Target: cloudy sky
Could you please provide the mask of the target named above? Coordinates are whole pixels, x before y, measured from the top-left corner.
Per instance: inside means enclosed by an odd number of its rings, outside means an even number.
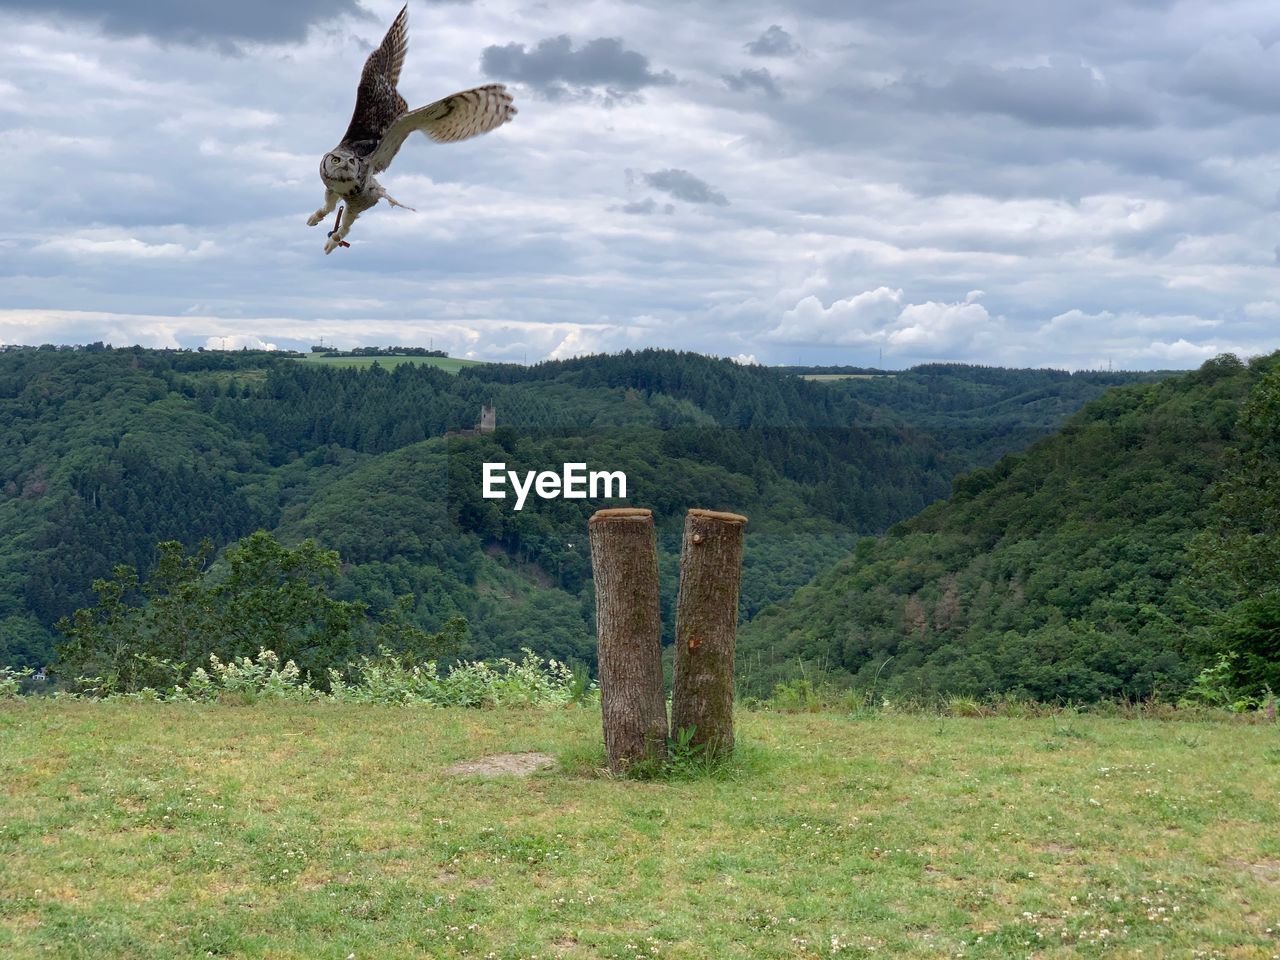
[[[381,182],[416,213],[379,205],[352,229],[352,247],[323,255],[324,228],[304,225],[322,197],[317,162],[345,130],[361,65],[398,10],[401,0],[0,0],[0,175],[7,199],[0,239],[0,343],[83,342],[180,346],[431,343],[458,356],[521,361],[650,345],[783,362],[904,365],[932,359],[1072,367],[1190,367],[1223,350],[1252,355],[1280,348],[1280,8],[1273,2],[925,0],[686,3],[664,0],[410,2],[410,54],[399,87],[412,106],[482,82],[507,82],[521,111],[514,122],[480,139],[442,147],[413,138]]]

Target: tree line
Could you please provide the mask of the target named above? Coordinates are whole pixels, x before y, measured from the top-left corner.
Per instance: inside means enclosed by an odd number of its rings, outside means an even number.
[[[0,356],[0,663],[40,665],[51,660],[59,620],[99,602],[92,585],[126,564],[143,581],[162,561],[160,542],[177,542],[191,552],[207,539],[217,555],[261,529],[292,545],[308,538],[341,554],[342,573],[331,586],[337,600],[365,603],[375,618],[413,596],[407,615],[419,629],[436,632],[457,615],[470,620],[466,651],[474,656],[513,653],[522,645],[564,658],[592,659],[591,586],[582,533],[587,507],[558,503],[514,514],[479,498],[478,464],[488,457],[530,469],[580,459],[628,472],[659,519],[664,563],[675,562],[672,519],[692,504],[739,509],[753,516],[744,563],[743,612],[747,618],[781,600],[833,562],[861,535],[874,535],[949,493],[951,478],[1051,431],[1062,415],[1105,389],[1106,384],[1044,371],[1013,371],[999,378],[979,367],[901,372],[893,388],[870,381],[809,382],[777,371],[669,351],[648,351],[522,367],[503,365],[467,367],[457,376],[429,366],[338,368],[252,351],[198,353],[105,348],[89,352],[18,351]],[[491,436],[445,441],[445,431],[472,425],[482,404],[496,404],[500,429]]]

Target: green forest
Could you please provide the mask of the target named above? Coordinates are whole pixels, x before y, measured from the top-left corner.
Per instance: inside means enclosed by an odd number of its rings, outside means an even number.
[[[537,501],[520,512],[480,496],[480,464],[500,460],[513,469],[547,469],[571,460],[628,474],[630,502],[653,508],[659,520],[666,613],[674,608],[679,525],[688,506],[730,509],[750,515],[742,593],[743,620],[771,611],[869,536],[876,536],[951,493],[953,479],[1027,447],[1111,387],[1162,380],[1167,374],[1075,373],[936,364],[884,375],[814,382],[793,371],[743,365],[687,353],[653,350],[532,365],[474,365],[452,372],[425,365],[343,367],[269,353],[163,351],[107,347],[80,351],[29,349],[0,354],[0,664],[58,667],[55,650],[73,613],[97,605],[109,580],[124,606],[154,602],[148,580],[177,549],[219,583],[230,577],[226,549],[263,530],[290,548],[309,542],[338,559],[312,572],[335,602],[358,605],[376,625],[393,616],[428,637],[465,618],[468,630],[457,651],[467,658],[514,655],[523,647],[564,660],[594,661],[593,611],[585,520],[603,501]],[[445,436],[474,426],[484,404],[496,405],[498,430],[485,435]],[[786,656],[809,657],[815,652],[789,638]],[[386,633],[362,631],[366,648]]]
[[[955,479],[953,495],[877,538],[862,538],[848,557],[784,604],[763,610],[745,627],[738,651],[760,685],[814,677],[905,696],[1013,694],[1053,702],[1178,696],[1207,664],[1220,664],[1229,688],[1259,695],[1280,686],[1280,353],[1245,363],[1227,354],[1194,372],[1158,383],[1117,388],[1090,402],[1051,437]]]

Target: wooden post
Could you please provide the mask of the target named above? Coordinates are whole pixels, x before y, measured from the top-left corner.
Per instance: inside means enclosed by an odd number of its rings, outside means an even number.
[[[666,756],[667,720],[662,671],[661,629],[656,532],[651,510],[631,508],[598,510],[588,522],[596,596],[599,676],[605,747],[611,771],[622,772],[640,760],[663,761]]]
[[[701,745],[711,754],[727,753],[733,750],[734,664],[744,526],[748,518],[737,514],[691,509],[686,518],[680,566],[680,582],[677,609],[675,665],[671,726],[673,737],[692,729],[691,743]]]

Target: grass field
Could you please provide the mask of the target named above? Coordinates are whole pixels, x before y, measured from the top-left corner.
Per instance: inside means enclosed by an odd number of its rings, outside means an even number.
[[[951,719],[925,716],[743,713],[738,758],[720,777],[652,782],[621,781],[600,775],[598,713],[589,709],[536,709],[520,712],[380,708],[339,704],[216,706],[37,702],[0,703],[0,957],[476,958],[1071,957],[1273,957],[1280,953],[1280,732],[1272,725],[1071,718]],[[494,751],[548,751],[560,765],[526,780],[447,776],[446,765]]]
[[[367,368],[375,362],[388,369],[403,364],[418,364],[438,367],[450,373],[455,373],[463,367],[477,365],[480,361],[452,358],[395,355],[376,357],[331,357],[315,354],[310,354],[299,361],[304,363],[342,367],[350,367]]]

